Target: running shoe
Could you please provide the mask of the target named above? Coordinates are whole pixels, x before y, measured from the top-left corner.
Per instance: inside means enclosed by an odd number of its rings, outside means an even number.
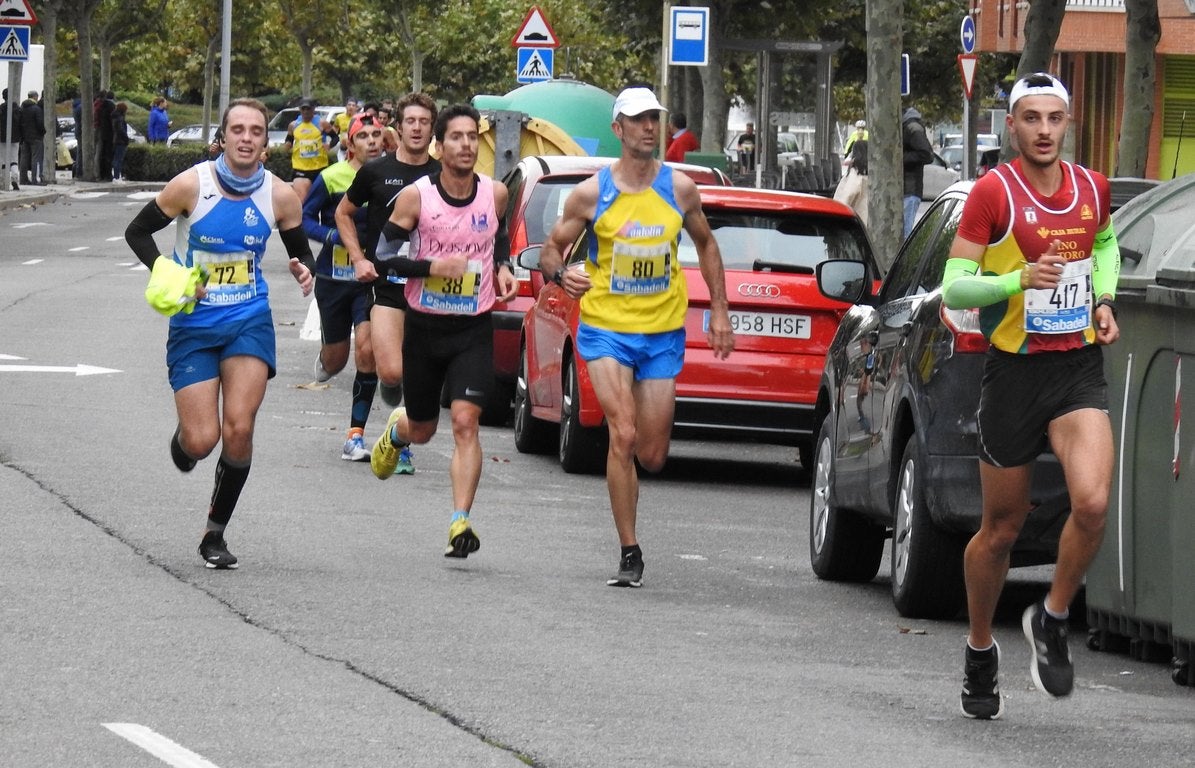
[[[1035,686],[1040,690],[1056,697],[1069,695],[1073,689],[1074,675],[1067,637],[1068,631],[1068,620],[1052,618],[1045,610],[1043,600],[1026,608],[1022,618],[1023,631],[1032,651],[1031,674]]]
[[[415,470],[412,462],[413,454],[408,446],[403,446],[399,453],[398,463],[394,471],[395,475],[407,475],[414,474]]]
[[[406,409],[396,408],[392,412],[385,427],[373,447],[370,458],[372,470],[376,477],[383,480],[394,474],[399,462],[400,450],[401,446],[395,446],[390,437],[393,426]]]
[[[480,540],[473,530],[467,517],[458,517],[451,522],[449,532],[449,543],[444,553],[445,557],[458,558],[467,558],[469,554],[478,551],[480,547]]]
[[[985,651],[976,651],[967,646],[965,650],[965,676],[961,694],[961,709],[964,717],[987,720],[1000,718],[1003,712],[1003,699],[998,686],[999,647],[993,640],[993,647]]]
[[[317,354],[314,364],[314,373],[316,382],[321,383],[327,382],[335,375],[327,371],[324,366],[322,360],[322,352]]]
[[[368,448],[366,448],[362,434],[355,434],[344,443],[342,455],[342,460],[357,462],[366,461],[370,459],[371,454]]]
[[[401,383],[397,385],[392,386],[379,381],[378,390],[383,402],[390,406],[395,407],[401,403],[403,395],[403,388]]]
[[[206,567],[210,569],[236,569],[238,565],[237,558],[229,552],[221,532],[215,531],[207,531],[204,536],[198,548],[198,552],[205,562]]]
[[[642,586],[643,562],[641,552],[632,552],[621,557],[618,571],[615,577],[607,580],[607,586],[638,588]]]

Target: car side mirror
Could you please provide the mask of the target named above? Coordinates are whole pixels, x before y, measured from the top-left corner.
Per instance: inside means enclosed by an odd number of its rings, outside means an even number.
[[[816,268],[816,279],[819,291],[828,298],[853,304],[859,303],[865,296],[868,288],[867,267],[864,262],[848,260],[828,260],[818,264]]]
[[[519,252],[517,259],[518,265],[523,268],[534,271],[539,270],[541,248],[540,244],[526,248]]]

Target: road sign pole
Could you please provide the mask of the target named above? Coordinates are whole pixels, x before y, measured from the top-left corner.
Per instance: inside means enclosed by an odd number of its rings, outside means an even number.
[[[669,94],[669,62],[671,58],[670,44],[671,40],[671,3],[665,2],[663,6],[661,62],[660,91],[660,103],[667,107]],[[667,124],[662,114],[659,135],[659,159],[663,159],[665,155],[667,135]]]

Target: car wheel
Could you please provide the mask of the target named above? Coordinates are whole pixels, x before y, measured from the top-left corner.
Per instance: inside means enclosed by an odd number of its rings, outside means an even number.
[[[882,560],[885,529],[856,512],[837,506],[833,501],[834,468],[833,463],[833,415],[828,415],[824,420],[813,448],[809,542],[811,563],[814,573],[822,580],[864,582],[874,579]]]
[[[963,543],[960,537],[940,529],[931,518],[923,489],[925,472],[916,437],[912,435],[906,444],[901,460],[894,502],[894,522],[891,557],[891,581],[894,604],[902,617],[938,619],[954,617],[965,601],[965,585],[962,565]]]
[[[608,447],[608,434],[604,427],[592,428],[583,427],[580,422],[580,389],[576,363],[573,357],[568,358],[566,368],[559,429],[559,461],[566,473],[599,474],[605,470]]]
[[[519,376],[516,380],[514,398],[514,437],[516,449],[521,453],[544,454],[551,452],[555,436],[552,424],[536,418],[532,415],[530,398],[527,383],[529,379],[525,347],[520,354]]]
[[[495,379],[493,386],[483,406],[479,421],[482,426],[505,426],[511,414],[511,406],[514,388],[510,383]]]

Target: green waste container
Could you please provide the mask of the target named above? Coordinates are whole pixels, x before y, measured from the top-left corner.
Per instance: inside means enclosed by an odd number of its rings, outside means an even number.
[[[1160,185],[1127,203],[1113,217],[1123,256],[1118,291],[1120,341],[1103,351],[1116,456],[1104,543],[1087,575],[1086,600],[1093,647],[1112,647],[1125,637],[1134,656],[1148,660],[1164,653],[1173,659],[1175,682],[1195,684],[1191,661],[1195,643],[1195,224],[1189,212],[1195,209],[1195,174]]]

